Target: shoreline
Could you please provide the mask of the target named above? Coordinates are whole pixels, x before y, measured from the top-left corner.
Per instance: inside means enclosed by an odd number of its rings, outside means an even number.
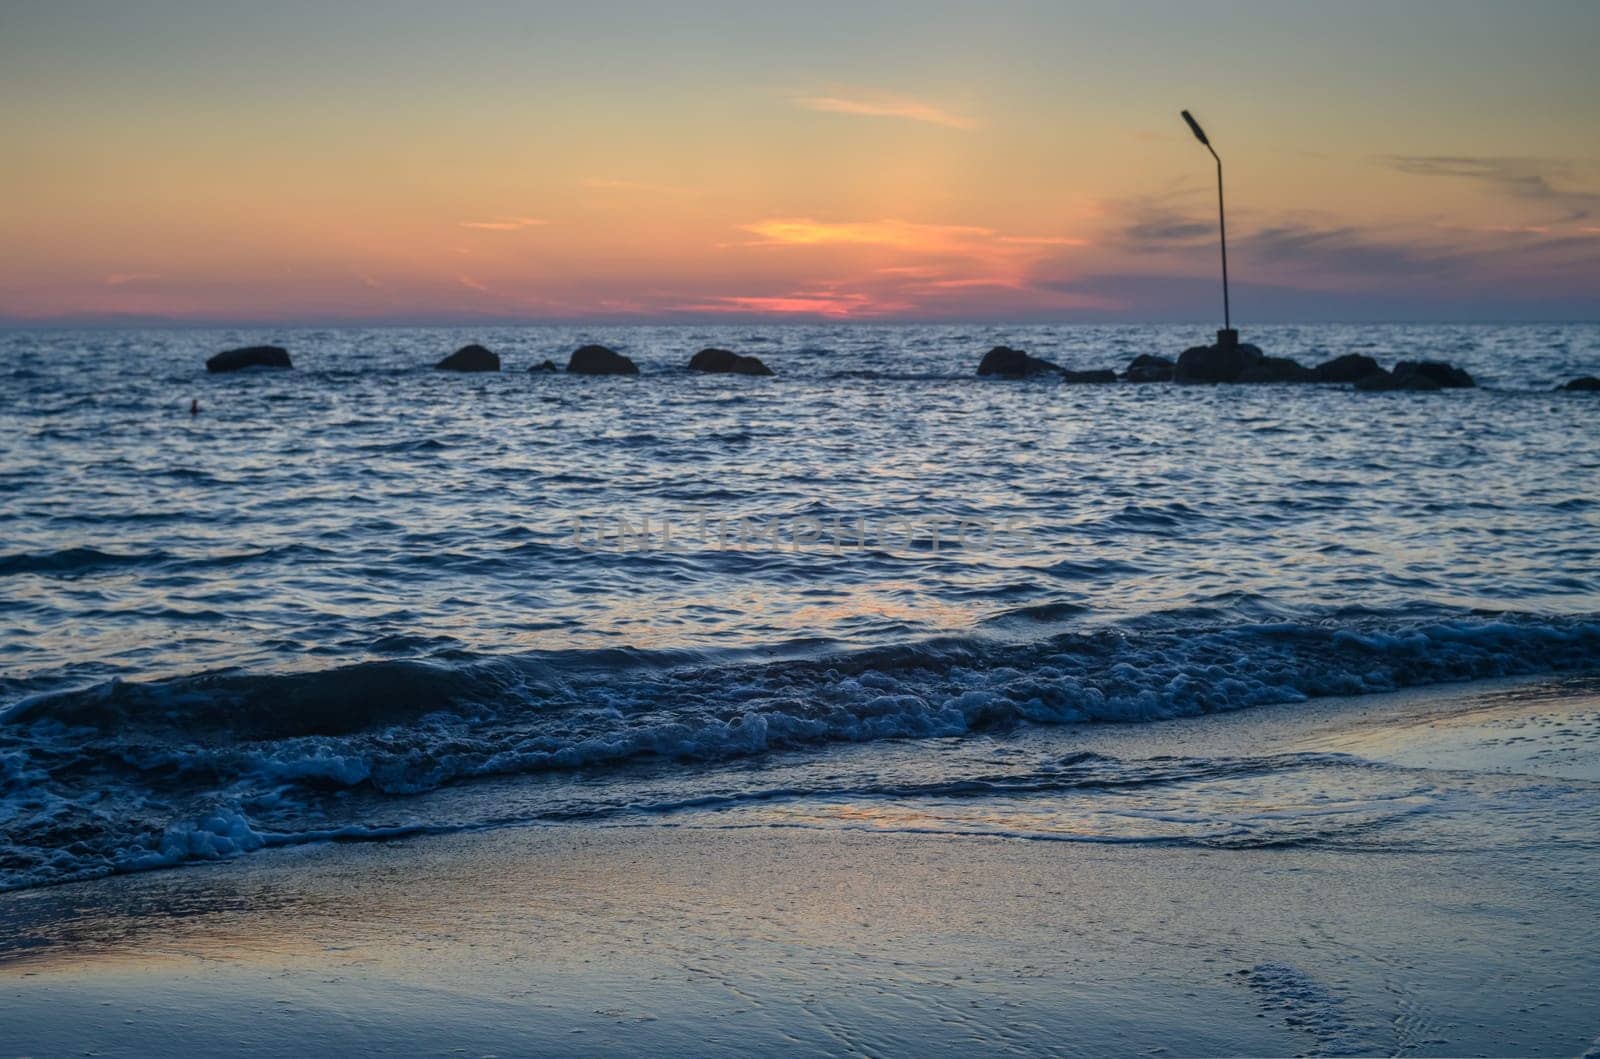
[[[1369,847],[1200,848],[835,828],[831,806],[818,827],[738,822],[698,809],[647,822],[524,826],[382,842],[300,846],[197,867],[108,878],[0,895],[0,920],[12,942],[0,969],[8,1016],[3,1055],[203,1049],[215,1054],[290,1055],[316,1044],[358,1052],[720,1054],[759,1048],[801,1053],[952,1054],[974,1048],[1063,1055],[1232,1053],[1583,1054],[1593,1040],[1600,1009],[1585,986],[1600,968],[1586,941],[1600,923],[1600,902],[1586,882],[1600,859],[1587,817],[1539,815],[1561,789],[1591,790],[1600,774],[1600,686],[1592,679],[1494,681],[1134,725],[1030,730],[1001,739],[1158,761],[1176,754],[1389,754],[1434,787],[1465,776],[1495,792],[1541,791],[1532,804],[1506,793],[1501,817],[1476,807],[1386,827]],[[1412,848],[1393,836],[1397,827],[1443,839]],[[1551,821],[1578,828],[1563,840]]]

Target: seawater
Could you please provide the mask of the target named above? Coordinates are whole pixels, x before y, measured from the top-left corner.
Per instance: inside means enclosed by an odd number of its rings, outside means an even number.
[[[1110,765],[1037,760],[1001,769],[983,754],[985,734],[1035,725],[1150,719],[1484,677],[1593,670],[1600,660],[1600,398],[1551,387],[1600,368],[1600,325],[1264,326],[1245,335],[1275,356],[1450,360],[1476,376],[1476,390],[1372,394],[1328,386],[1077,385],[976,379],[973,368],[990,345],[1009,344],[1075,369],[1121,367],[1140,352],[1171,355],[1207,337],[1202,326],[735,326],[3,332],[0,343],[0,889],[216,857],[288,842],[652,811],[726,797],[770,800],[780,757],[787,790],[822,792],[830,754],[895,756],[894,790],[977,780],[1075,788]],[[587,378],[527,370],[597,340],[637,360],[639,377]],[[265,342],[289,347],[295,370],[207,376],[202,361],[220,348]],[[700,376],[683,370],[691,353],[710,344],[760,356],[776,377]],[[433,362],[473,340],[501,354],[501,374],[435,372]]]

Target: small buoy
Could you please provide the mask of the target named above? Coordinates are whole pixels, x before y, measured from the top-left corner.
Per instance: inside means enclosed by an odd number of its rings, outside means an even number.
[[[192,417],[199,413],[199,408],[197,399],[192,399],[189,413]]]

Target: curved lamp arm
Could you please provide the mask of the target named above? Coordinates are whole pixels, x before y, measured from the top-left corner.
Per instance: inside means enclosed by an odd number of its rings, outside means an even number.
[[[1180,114],[1198,141],[1206,147],[1216,161],[1218,184],[1219,223],[1224,303],[1225,328],[1231,330],[1231,318],[1229,302],[1225,214],[1223,199],[1222,165],[1220,159],[1201,126],[1188,110],[1183,110]]]

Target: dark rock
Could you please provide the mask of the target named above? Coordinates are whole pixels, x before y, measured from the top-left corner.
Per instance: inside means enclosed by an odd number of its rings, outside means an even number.
[[[1393,373],[1406,389],[1456,388],[1472,388],[1476,385],[1471,375],[1464,370],[1444,362],[1424,361],[1419,362],[1403,361],[1396,364]],[[1437,384],[1436,387],[1406,385],[1408,379],[1425,379]]]
[[[1355,383],[1364,378],[1380,373],[1387,374],[1372,357],[1359,354],[1345,354],[1316,366],[1313,370],[1316,382],[1331,383]]]
[[[1237,382],[1246,369],[1260,364],[1264,358],[1259,348],[1246,342],[1229,347],[1217,345],[1191,347],[1180,355],[1174,370],[1174,380],[1181,383],[1212,383]]]
[[[1315,381],[1315,372],[1290,358],[1276,357],[1263,357],[1259,362],[1244,369],[1236,380],[1241,383],[1303,383]]]
[[[559,370],[552,360],[546,359],[539,364],[529,368],[529,373],[553,373]]]
[[[1022,378],[1046,372],[1060,372],[1060,368],[1052,362],[1031,356],[1022,351],[998,345],[983,356],[976,373],[981,376],[997,375],[1009,378]]]
[[[1075,371],[1064,369],[1059,369],[1064,381],[1068,383],[1080,383],[1095,384],[1116,382],[1118,377],[1114,370],[1107,369],[1080,371]]]
[[[1123,375],[1124,380],[1132,382],[1170,382],[1174,375],[1174,362],[1167,358],[1149,354],[1141,354],[1132,360]]]
[[[1381,369],[1356,381],[1355,389],[1366,391],[1387,391],[1398,390],[1421,391],[1435,391],[1442,388],[1438,382],[1427,376],[1419,374],[1401,375]]]
[[[481,345],[469,344],[435,364],[436,369],[464,372],[498,372],[501,366],[499,357]]]
[[[690,370],[711,373],[733,373],[760,376],[769,376],[775,374],[760,359],[753,356],[741,355],[727,350],[715,348],[706,348],[695,354],[691,359],[688,366]]]
[[[288,369],[293,367],[288,353],[284,348],[273,346],[255,346],[229,350],[216,354],[206,361],[207,371],[213,373],[231,372],[254,367]]]
[[[1584,376],[1573,379],[1559,388],[1566,391],[1600,392],[1600,379],[1593,376]]]
[[[568,373],[592,375],[638,375],[638,369],[634,362],[629,358],[601,345],[587,345],[578,349],[571,355],[567,368]]]

